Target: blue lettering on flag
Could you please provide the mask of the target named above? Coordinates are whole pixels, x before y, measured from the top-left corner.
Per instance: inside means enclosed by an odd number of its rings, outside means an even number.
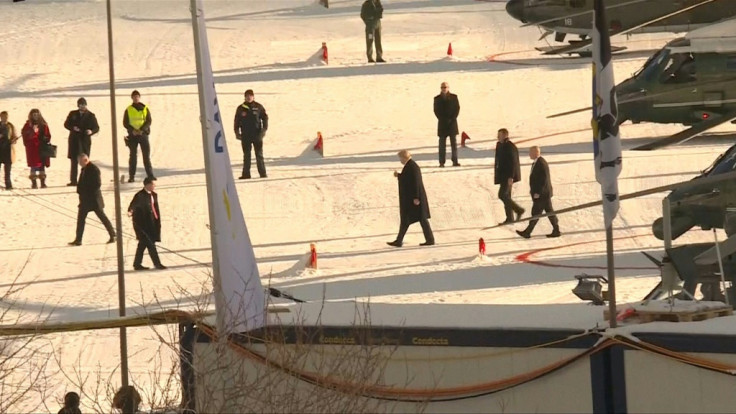
[[[215,153],[220,153],[224,152],[224,148],[220,144],[220,140],[223,135],[222,130],[222,126],[218,103],[216,97],[214,101],[214,106],[216,110],[214,115],[214,119],[218,127],[218,131],[215,137],[214,143],[215,147]]]

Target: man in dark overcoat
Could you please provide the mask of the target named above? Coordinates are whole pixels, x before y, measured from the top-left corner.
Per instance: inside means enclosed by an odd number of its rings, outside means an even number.
[[[155,243],[161,241],[161,218],[158,200],[158,196],[155,191],[155,180],[149,176],[144,179],[144,188],[136,193],[128,208],[128,215],[132,217],[133,225],[138,243],[134,259],[134,270],[145,270],[149,268],[142,265],[143,254],[146,248],[156,269],[166,269],[165,265],[161,264]]]
[[[503,203],[506,217],[505,221],[498,224],[509,224],[521,218],[525,210],[515,202],[511,198],[513,183],[519,182],[521,178],[519,157],[517,148],[509,139],[509,134],[507,128],[503,128],[498,130],[497,136],[498,140],[495,150],[495,162],[494,173],[495,171],[494,183],[500,186],[499,188],[498,197]],[[517,214],[514,220],[513,213]]]
[[[403,150],[398,153],[399,159],[404,166],[401,173],[394,171],[394,176],[398,178],[399,190],[400,216],[400,228],[396,240],[387,244],[394,247],[401,247],[403,243],[403,239],[408,229],[409,225],[419,221],[424,234],[425,242],[420,244],[422,246],[430,246],[435,244],[434,237],[429,223],[430,213],[426,193],[422,179],[421,170],[414,160],[411,159],[411,155],[408,150]]]
[[[457,155],[457,143],[456,139],[458,132],[458,126],[457,119],[460,109],[459,101],[457,95],[450,93],[449,85],[446,81],[441,84],[441,93],[434,98],[434,113],[438,120],[438,125],[437,132],[439,139],[439,166],[443,168],[446,160],[446,146],[447,138],[450,137],[451,149],[451,159],[454,166],[459,166]]]
[[[529,151],[529,156],[533,161],[530,173],[530,192],[532,197],[533,203],[531,214],[534,216],[544,213],[554,213],[554,211],[551,200],[553,193],[549,169],[547,162],[541,155],[541,149],[537,146],[532,146]],[[537,223],[539,219],[534,219],[529,221],[527,228],[522,231],[516,231],[520,236],[528,239]],[[548,217],[553,227],[553,232],[546,237],[559,237],[561,234],[559,228],[558,219],[555,214]]]
[[[66,185],[71,186],[76,186],[78,170],[77,168],[78,156],[85,153],[89,158],[91,151],[91,136],[99,132],[99,126],[95,114],[87,109],[87,100],[82,96],[77,102],[78,109],[71,111],[68,115],[63,126],[70,131],[68,142],[68,157],[71,161],[70,176],[70,182]]]
[[[109,237],[108,243],[113,243],[115,240],[115,232],[112,224],[104,212],[104,201],[101,192],[101,174],[99,168],[91,162],[86,154],[79,154],[78,159],[79,164],[82,168],[77,183],[77,192],[79,196],[79,201],[77,222],[75,239],[69,245],[77,246],[81,245],[85,226],[85,221],[89,212],[94,212],[108,231]]]

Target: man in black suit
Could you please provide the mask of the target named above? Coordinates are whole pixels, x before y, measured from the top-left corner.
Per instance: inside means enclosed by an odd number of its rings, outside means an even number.
[[[85,153],[89,158],[91,150],[91,136],[99,132],[99,126],[95,114],[87,109],[87,103],[86,98],[82,97],[77,100],[78,110],[74,110],[69,113],[63,126],[70,131],[68,142],[68,157],[71,161],[70,178],[70,182],[68,186],[77,186],[77,168],[78,156]]]
[[[498,130],[497,137],[498,141],[495,150],[494,183],[500,185],[498,194],[498,198],[503,202],[506,218],[504,222],[498,223],[502,225],[515,222],[513,214],[517,214],[515,220],[519,220],[525,211],[523,208],[516,203],[511,198],[513,183],[520,181],[520,165],[518,151],[517,147],[509,140],[509,134],[507,128],[502,128]]]
[[[144,188],[137,193],[135,195],[129,206],[128,215],[132,217],[133,225],[138,242],[133,265],[135,270],[145,270],[149,267],[142,266],[143,252],[147,249],[155,268],[163,270],[167,268],[160,261],[155,243],[161,241],[161,220],[157,194],[155,191],[155,179],[147,176],[144,180]]]
[[[101,174],[99,168],[91,162],[86,154],[83,153],[77,156],[81,170],[79,178],[77,181],[77,192],[79,196],[79,202],[76,233],[75,239],[68,245],[77,246],[81,245],[85,224],[86,218],[89,212],[94,212],[105,227],[109,234],[108,244],[115,242],[115,234],[114,229],[110,221],[104,212],[104,202],[101,192]]]
[[[553,190],[548,165],[545,159],[541,155],[541,149],[537,146],[532,146],[529,151],[529,156],[533,161],[530,173],[530,187],[533,203],[531,215],[534,216],[544,213],[554,213],[551,199],[553,195]],[[527,228],[522,231],[516,231],[520,236],[528,239],[537,223],[539,219],[534,219],[529,221]],[[548,218],[553,227],[553,232],[546,237],[558,237],[561,235],[558,223],[558,218],[554,215],[550,215]]]
[[[420,246],[430,246],[435,244],[434,237],[429,223],[430,213],[425,189],[423,185],[422,177],[420,167],[411,159],[411,155],[408,150],[403,150],[398,153],[399,159],[404,166],[401,173],[394,171],[394,176],[398,178],[400,205],[400,229],[395,241],[386,243],[394,247],[401,247],[403,243],[403,239],[411,223],[419,222],[422,228],[425,240]]]
[[[446,160],[446,146],[447,138],[450,137],[451,147],[451,159],[454,166],[459,166],[457,155],[457,144],[456,139],[458,132],[458,126],[457,119],[460,109],[459,101],[457,95],[450,93],[449,85],[446,81],[441,84],[441,93],[434,98],[434,113],[438,120],[438,125],[437,132],[439,139],[439,166],[443,168]]]

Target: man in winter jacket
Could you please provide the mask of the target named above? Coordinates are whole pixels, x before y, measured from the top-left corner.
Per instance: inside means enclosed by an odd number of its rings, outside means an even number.
[[[498,224],[509,224],[521,218],[525,210],[511,199],[513,183],[519,182],[521,178],[519,157],[517,148],[509,139],[507,129],[503,128],[498,130],[497,136],[498,140],[495,151],[495,172],[494,183],[500,185],[498,195],[499,199],[503,202],[506,217],[505,221]],[[516,213],[516,218],[512,215]]]
[[[144,104],[140,102],[140,93],[135,89],[131,95],[133,103],[126,108],[123,117],[123,125],[126,129],[129,135],[125,138],[126,144],[130,149],[129,166],[129,175],[128,182],[134,182],[137,166],[137,149],[140,144],[145,170],[148,178],[156,179],[153,173],[150,157],[150,145],[149,140],[150,128],[152,121],[149,108]]]
[[[254,100],[254,93],[252,89],[249,89],[244,92],[245,101],[237,107],[234,122],[234,126],[236,137],[240,141],[244,155],[244,164],[242,174],[238,179],[250,179],[251,175],[250,171],[251,165],[251,150],[254,149],[258,172],[261,178],[266,178],[267,176],[263,153],[263,142],[268,126],[268,116],[264,107],[259,103]]]
[[[63,126],[70,131],[68,142],[68,157],[71,161],[70,178],[70,182],[66,185],[71,186],[77,186],[78,162],[78,156],[85,153],[89,158],[91,151],[91,136],[99,132],[99,126],[95,114],[87,109],[87,100],[82,96],[77,102],[78,109],[74,110],[69,113]]]
[[[382,57],[381,32],[381,22],[383,11],[383,7],[380,0],[365,0],[361,8],[361,18],[365,24],[366,42],[366,50],[368,62],[377,62],[382,63],[386,61]],[[373,60],[373,44],[375,40],[376,54],[376,61]]]
[[[142,265],[143,254],[146,248],[156,269],[167,269],[160,261],[155,243],[161,241],[161,213],[158,202],[158,196],[155,191],[155,180],[147,176],[144,180],[144,188],[135,195],[128,208],[128,215],[132,217],[133,225],[138,242],[133,265],[135,270],[145,270],[149,268]]]
[[[79,201],[77,222],[75,239],[68,245],[77,246],[82,245],[82,239],[84,231],[86,218],[89,212],[94,212],[108,231],[109,237],[108,243],[113,243],[115,240],[115,231],[110,221],[104,212],[104,201],[101,192],[101,174],[99,168],[91,162],[86,154],[79,154],[78,161],[82,168],[77,183],[77,192],[79,196]]]
[[[460,107],[457,95],[450,93],[449,85],[446,81],[441,84],[441,93],[434,98],[434,113],[438,120],[438,125],[437,132],[439,139],[439,166],[443,168],[446,160],[446,146],[447,138],[450,137],[451,147],[451,159],[454,166],[460,166],[457,156],[457,143],[456,139],[458,132],[458,127],[457,118],[459,114]]]
[[[399,194],[400,220],[400,228],[396,240],[391,242],[387,242],[388,246],[399,247],[403,246],[403,239],[411,223],[419,222],[422,228],[425,240],[420,246],[430,246],[436,244],[429,221],[430,217],[430,212],[426,192],[424,187],[420,168],[412,158],[408,150],[403,150],[398,153],[399,160],[404,166],[401,173],[394,172],[394,176],[398,178]]]

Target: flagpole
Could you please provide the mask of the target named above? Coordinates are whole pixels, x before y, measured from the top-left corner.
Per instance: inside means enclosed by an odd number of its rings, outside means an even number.
[[[109,79],[112,137],[113,172],[114,176],[114,190],[117,258],[119,305],[119,317],[126,317],[125,286],[124,263],[124,257],[122,239],[122,222],[120,190],[117,127],[115,122],[117,110],[116,108],[115,83],[112,28],[111,5],[111,0],[106,0],[109,68]],[[120,344],[121,362],[120,366],[121,374],[121,382],[122,386],[129,386],[128,373],[127,336],[126,327],[120,327]]]
[[[616,298],[615,276],[613,245],[613,233],[612,224],[606,227],[606,239],[607,261],[608,290],[609,310],[609,324],[610,328],[617,328],[617,323]]]
[[[201,44],[199,36],[199,28],[197,4],[197,0],[190,0],[190,7],[192,15],[192,24],[193,28],[195,56],[200,114],[201,131],[204,151],[205,174],[207,189],[212,188],[213,184],[210,172],[209,174],[211,161],[210,157],[207,126],[205,93],[204,92],[205,87],[203,74]],[[221,286],[220,276],[219,261],[216,256],[217,248],[217,232],[213,201],[208,190],[207,195],[209,218],[209,223],[211,243],[213,255],[212,268],[216,307],[224,309],[220,286]],[[217,331],[221,333],[225,332],[225,321],[222,316],[222,312],[217,312]],[[221,339],[226,335],[220,335]]]

